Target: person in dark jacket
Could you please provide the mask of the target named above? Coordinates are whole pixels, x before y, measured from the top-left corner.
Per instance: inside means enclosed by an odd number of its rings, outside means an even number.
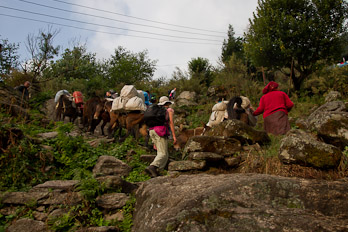
[[[253,115],[256,116],[263,113],[264,123],[264,128],[267,133],[271,133],[275,135],[286,134],[290,129],[290,125],[288,119],[288,113],[294,105],[286,93],[278,90],[278,83],[271,81],[267,85],[263,90],[263,96],[261,97],[259,107],[254,111]]]
[[[30,86],[30,82],[28,81],[27,80],[24,84],[16,87],[14,88],[17,90],[21,93],[21,97],[22,95],[24,99],[28,100],[29,98],[29,93],[28,89]]]

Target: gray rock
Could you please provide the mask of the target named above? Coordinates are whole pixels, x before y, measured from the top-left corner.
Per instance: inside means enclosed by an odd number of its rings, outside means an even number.
[[[216,161],[223,160],[225,156],[210,152],[191,152],[188,157],[189,160],[201,160],[212,161]]]
[[[315,114],[313,117],[308,119],[310,127],[314,129],[318,132],[318,136],[323,139],[327,143],[332,144],[339,147],[343,150],[345,146],[348,146],[348,112],[327,112],[325,111],[320,113]]]
[[[46,181],[45,183],[37,185],[33,187],[32,191],[42,191],[43,189],[62,190],[67,191],[71,191],[75,189],[75,186],[80,182],[76,180],[53,180],[51,181]]]
[[[134,225],[131,231],[150,231],[154,232],[165,231],[257,231],[348,231],[347,221],[348,217],[348,191],[348,183],[336,181],[311,180],[256,174],[233,174],[213,175],[199,174],[197,175],[183,175],[172,177],[153,178],[143,183],[136,193],[136,203],[133,221]]]
[[[227,138],[234,138],[238,140],[243,144],[253,144],[257,143],[261,145],[268,144],[269,144],[271,140],[265,131],[260,131],[256,130],[243,122],[238,120],[226,120],[217,125],[213,127],[204,134],[207,136],[223,136]]]
[[[65,208],[60,208],[53,210],[48,216],[49,220],[53,220],[57,218],[61,217],[69,212],[69,210]]]
[[[311,166],[319,168],[334,168],[338,166],[341,159],[342,155],[341,151],[335,146],[318,141],[314,136],[301,130],[292,130],[287,133],[286,137],[282,139],[279,152],[279,159],[284,163],[290,163],[302,165],[307,166]]]
[[[39,201],[48,197],[49,194],[46,192],[6,192],[2,197],[2,203],[5,204],[13,204],[22,205],[34,203]]]
[[[124,193],[109,193],[111,194],[106,194],[97,197],[96,202],[99,208],[100,207],[108,210],[119,209],[126,205],[126,202],[131,198]]]
[[[103,176],[101,177],[97,177],[98,182],[104,185],[108,189],[116,189],[121,188],[123,193],[133,193],[138,187],[138,185],[136,184],[131,183],[124,180],[119,176]]]
[[[52,231],[48,229],[44,222],[34,220],[27,218],[23,218],[13,222],[14,223],[10,225],[7,230],[9,232],[43,232]]]
[[[232,155],[240,151],[241,151],[241,143],[237,139],[231,138],[225,138],[221,136],[194,136],[190,137],[184,149],[183,156],[184,160],[186,156],[192,152],[208,152],[215,153],[220,155],[227,156]]]
[[[191,106],[198,105],[196,101],[196,93],[194,92],[186,91],[182,91],[178,97],[177,97],[175,101],[175,105],[182,106]]]
[[[189,160],[185,161],[178,161],[170,162],[168,166],[168,171],[186,171],[197,170],[201,170],[205,168],[207,162],[204,160],[198,160],[190,161],[192,160]]]
[[[40,212],[36,211],[34,211],[33,214],[34,219],[40,221],[46,221],[48,217],[47,213]]]
[[[131,170],[131,169],[127,164],[120,160],[112,156],[107,156],[103,155],[105,156],[100,156],[93,170],[93,175],[96,176],[104,176],[111,175],[124,176],[128,176],[128,175]]]
[[[341,99],[342,96],[340,92],[336,91],[330,91],[325,97],[325,102],[337,101],[337,100]]]
[[[141,161],[144,162],[149,163],[153,162],[154,158],[155,160],[156,155],[141,155],[140,158]]]
[[[74,192],[62,193],[59,191],[54,191],[49,193],[49,197],[45,199],[42,199],[38,201],[38,204],[43,205],[58,205],[62,204],[66,205],[70,205],[70,206],[79,204],[82,202],[83,198],[79,192]]]
[[[119,176],[101,176],[96,178],[98,182],[104,185],[105,185],[106,188],[117,188],[122,187],[123,181],[123,179]]]
[[[58,132],[53,131],[55,132],[51,132],[41,133],[37,134],[37,136],[44,140],[52,139],[57,137],[58,136]]]
[[[46,117],[47,117],[52,120],[55,120],[55,112],[56,102],[55,104],[54,99],[50,99],[46,101],[43,105],[41,109],[41,111],[43,111],[45,113]]]
[[[238,167],[242,161],[242,160],[241,156],[233,156],[231,157],[227,157],[224,159],[226,163],[229,167]]]

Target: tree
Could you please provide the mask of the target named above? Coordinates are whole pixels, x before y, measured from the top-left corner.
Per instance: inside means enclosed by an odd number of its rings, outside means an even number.
[[[45,75],[47,78],[52,77],[58,77],[62,81],[66,81],[68,82],[75,79],[84,79],[89,80],[97,75],[101,74],[101,68],[96,59],[96,54],[88,53],[85,45],[77,45],[71,49],[67,48],[62,55],[61,59],[56,60],[56,61],[51,63],[50,67],[46,70]]]
[[[221,59],[223,63],[229,62],[228,61],[232,55],[233,54],[235,54],[236,58],[243,60],[244,60],[243,40],[243,38],[241,37],[235,37],[235,33],[233,28],[232,25],[229,25],[228,33],[228,37],[227,41],[226,38],[223,43],[222,50]]]
[[[198,79],[200,84],[204,84],[208,88],[213,80],[213,78],[212,67],[208,59],[199,57],[198,58],[194,58],[190,60],[188,64],[189,72],[190,73],[192,78],[194,79]]]
[[[27,41],[26,45],[27,49],[31,56],[30,60],[26,61],[23,67],[25,73],[30,72],[34,74],[33,77],[34,79],[38,79],[41,75],[44,70],[49,66],[50,62],[48,62],[58,55],[60,46],[54,46],[53,41],[55,37],[59,32],[58,30],[52,30],[52,28],[48,27],[47,31],[41,30],[39,31],[38,35],[30,34],[27,37]]]
[[[147,50],[137,53],[133,53],[120,46],[115,50],[115,54],[107,61],[107,65],[106,71],[112,85],[113,86],[128,84],[134,84],[140,81],[150,81],[156,69],[155,66],[158,61],[153,61],[148,58],[148,54]]]
[[[0,47],[1,45],[0,52],[0,75],[1,79],[6,79],[6,76],[10,74],[12,70],[18,67],[19,63],[18,58],[19,60],[19,55],[17,54],[19,46],[19,45],[14,43],[10,43],[7,39],[1,39],[0,42]]]
[[[290,69],[293,63],[295,72],[291,75],[295,90],[299,90],[303,81],[318,68],[319,60],[327,62],[331,62],[338,57],[343,45],[342,36],[347,27],[346,23],[347,13],[347,2],[340,0],[259,0],[259,4],[250,22],[250,26],[246,36],[246,40],[245,49],[253,64],[279,70],[285,67]]]

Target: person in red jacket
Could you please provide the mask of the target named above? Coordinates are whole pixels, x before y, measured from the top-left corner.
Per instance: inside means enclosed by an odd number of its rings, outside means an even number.
[[[271,133],[275,135],[286,134],[290,129],[290,125],[288,119],[288,113],[294,105],[292,101],[289,98],[287,94],[283,92],[278,90],[278,83],[271,81],[267,85],[263,90],[263,96],[261,97],[259,107],[254,111],[253,115],[256,116],[263,113],[264,123],[264,128],[267,133]]]

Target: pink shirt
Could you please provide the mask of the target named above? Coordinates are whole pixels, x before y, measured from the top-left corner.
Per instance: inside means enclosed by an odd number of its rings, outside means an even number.
[[[294,105],[287,95],[287,94],[281,91],[276,90],[267,93],[261,97],[259,106],[252,115],[256,116],[263,113],[263,118],[264,118],[278,111],[282,111],[287,114],[288,114],[288,112]]]

